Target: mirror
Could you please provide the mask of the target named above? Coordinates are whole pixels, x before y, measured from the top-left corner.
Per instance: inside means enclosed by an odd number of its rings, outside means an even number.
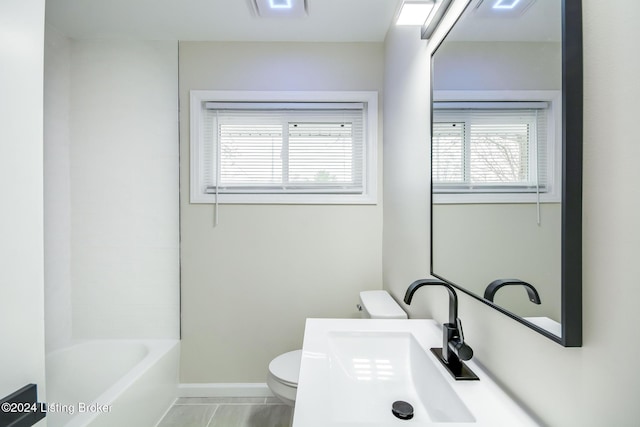
[[[581,269],[582,121],[582,53],[581,2],[577,0],[472,0],[432,55],[432,145],[431,274],[453,285],[477,299],[565,346],[581,346]]]

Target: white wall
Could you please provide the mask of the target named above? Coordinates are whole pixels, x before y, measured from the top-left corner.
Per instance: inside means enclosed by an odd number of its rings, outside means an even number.
[[[45,313],[46,345],[47,352],[64,346],[71,340],[72,332],[71,282],[71,199],[69,114],[70,102],[70,61],[71,44],[70,40],[51,27],[45,28],[44,98],[44,223]]]
[[[44,399],[44,343],[43,188],[43,114],[44,0],[3,0],[0,4],[0,120],[0,181],[2,204],[0,212],[0,319],[0,397],[4,397],[30,382],[38,384],[39,398]]]
[[[182,352],[181,383],[232,382],[265,382],[269,362],[275,355],[301,347],[305,317],[357,317],[355,308],[360,290],[381,288],[382,209],[380,199],[378,206],[318,205],[220,205],[219,210],[219,225],[214,227],[213,205],[189,205],[189,142],[188,126],[181,126],[181,156],[182,318]],[[382,43],[344,44],[290,43],[207,43],[180,43],[180,90],[182,123],[189,123],[189,89],[230,90],[382,90],[383,48]]]
[[[430,151],[428,142],[430,133],[430,83],[429,58],[426,42],[420,39],[419,29],[414,27],[393,27],[387,35],[385,46],[385,69],[384,94],[385,100],[384,123],[384,189],[385,195],[384,216],[383,263],[384,285],[400,302],[408,285],[415,280],[429,277],[430,248],[429,244],[430,198]],[[415,298],[412,308],[425,307],[422,298]]]
[[[71,238],[72,321],[74,338],[177,338],[179,334],[179,225],[177,91],[177,42],[111,41],[71,41],[70,126]]]
[[[640,70],[640,58],[628,54],[636,50],[637,22],[640,17],[640,4],[631,0],[604,3],[585,0],[583,4],[584,33],[584,111],[583,274],[583,309],[584,343],[582,348],[564,348],[465,295],[460,296],[460,316],[464,323],[467,342],[474,348],[476,359],[486,366],[500,382],[549,426],[635,426],[640,415],[637,398],[640,394],[640,382],[632,357],[640,352],[640,346],[635,329],[640,320],[637,304],[640,294],[636,278],[640,276],[640,265],[637,261],[640,233],[636,218],[640,217],[640,199],[636,187],[640,179],[640,172],[636,166],[640,151],[635,131],[629,132],[626,126],[636,120],[640,90],[637,80]],[[411,304],[411,315],[417,317],[435,317],[441,321],[446,319],[446,298],[435,290],[426,290],[416,296],[425,306]],[[387,40],[387,70],[399,77],[405,72],[388,60],[392,54],[401,55],[396,50],[428,60],[421,48],[416,49],[409,41],[401,45],[392,33]],[[400,274],[385,273],[386,286],[397,295],[406,288],[407,280]],[[410,257],[416,245],[421,252],[427,252],[428,239],[421,242],[416,238],[394,247]],[[400,265],[400,261],[387,259],[384,266],[390,273]],[[420,202],[412,205],[428,221],[428,211]],[[385,228],[389,217],[399,214],[385,210]],[[402,173],[395,184],[399,186],[408,175]],[[416,235],[423,235],[422,226],[416,222]],[[464,1],[456,1],[451,10],[458,10]],[[423,93],[416,91],[416,97],[426,100]],[[416,103],[417,99],[410,97],[403,102]],[[428,269],[428,258],[424,259],[424,268]],[[385,255],[389,245],[385,237]],[[386,92],[387,102],[392,95]]]

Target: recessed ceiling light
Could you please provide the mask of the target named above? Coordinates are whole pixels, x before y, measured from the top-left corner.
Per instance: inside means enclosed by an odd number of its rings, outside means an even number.
[[[290,0],[269,0],[269,4],[270,8],[275,9],[291,9],[292,7],[292,1]]]
[[[474,12],[478,17],[489,18],[511,19],[520,17],[528,11],[535,4],[536,0],[485,0],[480,2],[479,1],[474,11]]]
[[[400,12],[396,21],[396,25],[423,25],[427,19],[433,8],[434,4],[433,0],[427,1],[407,1],[403,2]]]
[[[521,1],[519,0],[496,0],[493,6],[493,9],[512,9],[517,6],[517,4]]]
[[[308,15],[307,0],[252,0],[252,1],[256,14],[261,17],[304,17]]]

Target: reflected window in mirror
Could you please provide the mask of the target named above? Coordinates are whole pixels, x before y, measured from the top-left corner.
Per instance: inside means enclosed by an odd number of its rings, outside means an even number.
[[[483,202],[559,202],[559,146],[554,124],[557,119],[553,113],[559,109],[549,101],[521,101],[497,102],[488,101],[478,102],[434,102],[432,136],[432,170],[434,201],[438,203],[457,201],[462,203]]]

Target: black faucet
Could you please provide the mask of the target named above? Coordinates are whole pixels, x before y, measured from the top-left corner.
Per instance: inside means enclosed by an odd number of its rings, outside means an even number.
[[[442,281],[435,279],[422,279],[413,282],[407,289],[403,302],[410,306],[414,294],[418,289],[424,286],[431,285],[443,286],[448,290],[449,296],[449,312],[448,323],[443,324],[443,344],[442,348],[431,348],[431,350],[456,380],[478,380],[478,377],[461,361],[470,360],[473,356],[473,350],[465,343],[460,319],[458,317],[458,300],[456,292],[452,286]]]
[[[501,288],[508,285],[519,285],[524,286],[528,294],[529,300],[533,303],[540,305],[541,301],[538,293],[534,286],[526,282],[522,281],[518,279],[498,279],[493,281],[489,284],[485,290],[484,295],[484,299],[493,302],[494,300],[495,293]]]

